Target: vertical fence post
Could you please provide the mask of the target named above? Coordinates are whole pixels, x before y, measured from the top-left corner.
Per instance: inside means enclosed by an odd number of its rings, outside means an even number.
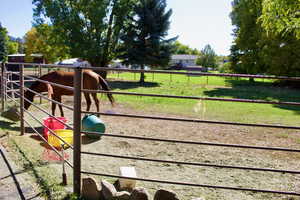
[[[208,75],[206,78],[206,86],[208,86]]]
[[[73,122],[73,128],[74,135],[73,133],[74,140],[74,144],[73,163],[74,168],[73,175],[73,192],[79,196],[80,196],[81,184],[81,98],[82,78],[82,69],[79,67],[75,69],[74,86],[74,93]]]
[[[20,82],[20,89],[19,87],[20,92],[19,92],[20,94],[20,98],[19,96],[20,100],[20,129],[21,129],[20,131],[21,135],[24,135],[25,131],[24,126],[24,65],[20,65],[20,70],[19,68],[20,74],[19,78]]]
[[[40,78],[42,74],[42,70],[41,65],[38,65],[38,78]],[[42,104],[42,98],[40,95],[40,104]]]
[[[7,89],[7,72],[6,68],[7,70],[6,66],[7,67],[5,63],[4,62],[3,69],[3,74],[4,74],[3,78],[4,82],[3,80],[4,88],[4,102],[6,102],[7,98],[7,91],[6,93]],[[5,107],[5,104],[4,105]]]
[[[5,84],[4,79],[5,79],[4,76],[4,63],[1,63],[1,111],[3,112],[5,108],[3,107],[5,107],[4,100],[4,94],[5,96],[4,89],[5,89],[4,86],[4,82]]]

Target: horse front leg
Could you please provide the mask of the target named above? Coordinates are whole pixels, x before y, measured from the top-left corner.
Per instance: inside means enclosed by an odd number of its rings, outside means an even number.
[[[54,96],[53,99],[54,100],[60,103],[61,103],[61,96]],[[52,103],[52,111],[53,115],[55,115],[56,103]],[[64,113],[61,105],[58,105],[59,109],[60,109],[61,117],[64,117]]]
[[[98,117],[100,117],[100,113],[99,115],[100,110],[99,99],[98,101],[97,93],[93,93],[92,96],[94,100],[96,107],[98,113],[97,114]]]
[[[64,117],[64,114],[62,106],[59,104],[58,106],[60,110],[61,116],[62,117]],[[62,99],[60,95],[58,98],[57,96],[57,101],[60,103],[62,103]]]
[[[88,93],[84,93],[84,95],[86,100],[87,108],[86,106],[86,111],[89,111],[91,106],[91,101],[90,94]]]

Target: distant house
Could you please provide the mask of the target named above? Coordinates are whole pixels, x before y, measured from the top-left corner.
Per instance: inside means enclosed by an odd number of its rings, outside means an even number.
[[[6,69],[9,71],[18,72],[19,70],[19,65],[17,64],[11,64],[14,63],[27,63],[29,62],[27,62],[25,58],[25,54],[10,54],[12,55],[8,55],[8,62],[11,63],[6,65]],[[45,60],[42,54],[31,54],[30,57],[31,57],[31,61],[29,63],[39,63],[45,63]],[[18,80],[19,78],[19,76],[15,74],[12,75],[12,80]],[[33,66],[26,65],[23,67],[28,68],[32,67]]]
[[[25,54],[10,54],[12,55],[8,55],[8,62],[9,62],[26,63]],[[33,60],[29,62],[31,63],[44,63],[45,61],[42,54],[31,54],[30,56],[32,59]]]
[[[196,61],[198,57],[197,55],[178,54],[176,55],[172,55],[170,63],[170,66],[178,66],[185,67],[192,66],[196,66]]]
[[[66,59],[61,61],[59,61],[54,64],[61,65],[69,65],[80,66],[84,66],[89,67],[92,65],[87,61],[85,61],[79,58],[68,58],[70,59]]]
[[[127,66],[123,64],[122,65],[122,60],[116,59],[118,60],[112,60],[109,66],[109,67],[116,68],[125,69],[129,67]]]

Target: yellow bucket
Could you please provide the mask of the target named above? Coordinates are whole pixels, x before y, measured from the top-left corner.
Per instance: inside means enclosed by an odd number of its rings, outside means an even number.
[[[56,129],[58,130],[53,130],[57,136],[59,136],[63,141],[61,141],[61,140],[52,134],[50,133],[48,137],[48,143],[53,146],[57,148],[61,148],[62,146],[64,147],[68,147],[68,145],[63,142],[64,140],[67,143],[71,145],[73,145],[73,132],[72,130],[64,129]]]

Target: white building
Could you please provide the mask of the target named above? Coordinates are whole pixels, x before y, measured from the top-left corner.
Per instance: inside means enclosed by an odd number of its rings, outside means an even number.
[[[170,63],[171,66],[178,65],[182,65],[182,67],[195,66],[196,66],[196,61],[198,57],[198,55],[189,55],[183,54],[180,54],[176,55],[172,55]]]

